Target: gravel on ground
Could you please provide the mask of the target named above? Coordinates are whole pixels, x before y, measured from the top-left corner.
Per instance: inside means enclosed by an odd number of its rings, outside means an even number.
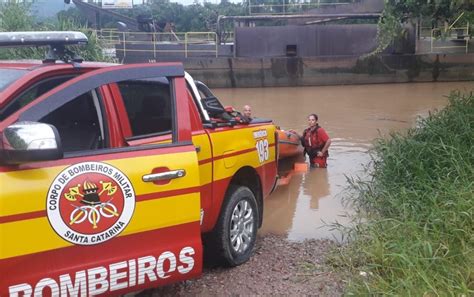
[[[344,288],[343,277],[325,262],[331,249],[336,246],[335,242],[328,240],[307,240],[303,242],[288,242],[285,237],[273,235],[266,235],[258,237],[253,257],[247,263],[233,268],[220,268],[204,267],[202,278],[182,282],[155,289],[147,290],[137,294],[136,297],[175,296],[212,296],[259,295],[263,296],[276,295],[303,295],[326,296],[342,296]]]

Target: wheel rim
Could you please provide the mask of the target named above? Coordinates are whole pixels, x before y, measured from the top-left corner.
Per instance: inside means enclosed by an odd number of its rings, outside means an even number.
[[[234,251],[238,253],[244,253],[248,248],[254,236],[254,215],[253,210],[250,204],[247,200],[241,200],[235,207],[232,213],[231,221],[230,226],[230,239],[231,245]]]

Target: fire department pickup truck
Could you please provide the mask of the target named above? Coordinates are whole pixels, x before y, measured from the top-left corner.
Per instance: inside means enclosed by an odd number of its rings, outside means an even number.
[[[226,111],[204,84],[194,82],[178,63],[121,65],[100,63],[83,63],[66,49],[65,45],[87,42],[85,35],[76,32],[0,33],[0,46],[33,45],[51,45],[50,55],[42,62],[0,62],[0,296],[73,296],[116,295],[200,276],[202,268],[203,245],[224,265],[235,266],[249,260],[255,243],[257,229],[262,223],[263,200],[274,188],[277,171],[275,126],[269,121],[257,120],[242,124],[237,119],[220,116]]]

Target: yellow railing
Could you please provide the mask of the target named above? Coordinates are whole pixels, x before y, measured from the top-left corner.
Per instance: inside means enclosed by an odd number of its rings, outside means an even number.
[[[457,22],[461,20],[461,19],[464,15],[465,12],[462,12],[449,27],[448,29],[452,29],[456,24]]]
[[[466,27],[456,27],[450,26],[445,30],[437,28],[431,30],[431,52],[437,52],[437,50],[449,49],[464,48],[466,54],[469,50],[469,41],[470,37],[469,32],[469,23],[468,21]],[[446,42],[451,42],[454,41],[458,41],[464,44],[462,45],[446,45]]]
[[[430,38],[432,29],[434,29],[430,26],[420,26],[419,29],[419,35],[420,39],[425,39]]]
[[[469,50],[469,41],[470,37],[469,28],[469,20],[464,27],[457,24],[462,21],[461,20],[464,15],[464,12],[461,12],[459,16],[448,26],[445,24],[444,30],[437,28],[431,30],[431,52],[434,52],[439,49],[449,49],[464,48],[467,54]],[[446,45],[446,41],[451,42],[458,42],[465,43],[462,45]],[[459,27],[454,27],[457,25]]]
[[[97,31],[99,38],[106,47],[114,47],[117,52],[123,52],[124,57],[129,52],[145,52],[152,53],[155,59],[159,53],[180,53],[187,57],[192,53],[211,53],[218,57],[218,49],[217,36],[215,32],[133,32],[120,32],[116,30],[111,30],[110,29]],[[197,49],[192,45],[210,45],[213,49]],[[129,46],[135,46],[137,45],[143,45],[143,48],[132,48]],[[169,49],[169,45],[180,47],[175,49]],[[167,45],[168,49],[165,49],[163,45]]]
[[[218,51],[217,34],[214,32],[188,32],[186,33],[185,34],[185,57],[188,57],[188,53],[191,52],[206,52],[211,53],[215,52],[215,56],[217,59],[218,55]],[[205,50],[197,49],[191,50],[187,47],[191,44],[203,44],[203,42],[208,44],[212,44],[212,42],[215,46],[215,50]]]
[[[114,47],[116,43],[117,44],[120,43],[120,36],[118,30],[114,29],[101,29],[99,30],[94,30],[98,37],[102,42],[104,45],[110,47]]]
[[[233,43],[235,39],[234,32],[224,31],[226,32],[222,32],[221,41],[221,43]]]

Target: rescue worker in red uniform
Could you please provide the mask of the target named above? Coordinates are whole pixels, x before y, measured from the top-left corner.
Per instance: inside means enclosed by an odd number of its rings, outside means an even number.
[[[318,116],[315,114],[310,114],[308,117],[308,128],[304,129],[303,135],[299,135],[295,130],[289,130],[295,133],[300,137],[302,144],[304,148],[304,153],[308,154],[310,162],[311,167],[327,168],[328,149],[331,143],[331,140],[326,132],[323,128],[318,125]]]
[[[247,117],[247,118],[251,120],[252,118],[251,111],[251,107],[248,105],[244,105],[243,109],[243,113],[242,114]]]

